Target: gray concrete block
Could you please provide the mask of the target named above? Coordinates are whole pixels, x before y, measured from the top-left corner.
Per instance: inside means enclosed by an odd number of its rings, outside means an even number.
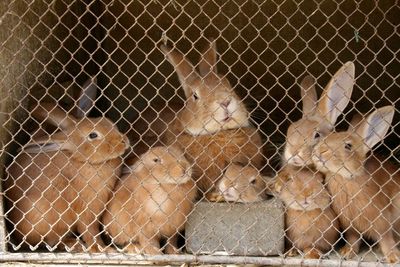
[[[197,203],[187,222],[185,231],[187,251],[193,254],[214,254],[237,255],[262,256],[273,255],[278,255],[284,251],[284,209],[280,200],[274,198],[270,200],[256,203],[243,204],[241,203],[215,203],[201,202]]]

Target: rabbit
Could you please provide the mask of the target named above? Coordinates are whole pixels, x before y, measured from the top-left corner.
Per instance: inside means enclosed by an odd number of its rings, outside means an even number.
[[[347,243],[341,250],[341,254],[346,258],[352,258],[359,250],[361,236],[365,236],[379,243],[381,249],[387,261],[391,263],[398,262],[400,254],[394,239],[394,229],[400,218],[400,175],[399,168],[385,159],[381,159],[372,154],[367,156],[374,145],[383,140],[391,124],[394,114],[394,106],[385,106],[374,111],[360,122],[352,127],[348,131],[332,133],[320,140],[313,150],[312,159],[317,169],[325,174],[327,186],[333,201],[332,205],[339,218],[341,224],[346,231],[345,236]]]
[[[105,246],[100,237],[100,224],[99,217],[103,212],[121,171],[122,161],[121,157],[129,145],[128,139],[118,131],[111,121],[105,118],[89,118],[85,117],[80,119],[68,115],[62,110],[49,103],[41,103],[41,107],[34,110],[33,117],[46,120],[62,130],[51,135],[34,138],[19,153],[7,169],[8,175],[5,184],[5,195],[10,207],[6,215],[8,220],[12,223],[16,239],[23,245],[35,246],[44,245],[51,250],[58,248],[67,250],[97,252],[102,251]],[[76,238],[69,236],[73,232],[78,232],[85,244],[78,244]]]
[[[228,166],[223,174],[222,178],[217,182],[217,188],[221,197],[221,200],[233,202],[239,202],[244,203],[257,202],[265,200],[267,196],[267,187],[266,183],[258,170],[251,166],[243,166],[239,164],[232,163]]]
[[[111,238],[113,243],[119,246],[125,246],[124,251],[130,253],[161,254],[160,239],[165,237],[167,241],[165,252],[169,254],[178,254],[177,239],[179,232],[184,229],[187,218],[192,209],[197,192],[194,182],[191,177],[192,173],[191,165],[186,159],[182,150],[175,146],[158,146],[150,149],[142,155],[136,163],[125,171],[120,183],[116,187],[114,195],[109,204],[103,218],[105,230]]]
[[[301,92],[303,104],[303,117],[299,120],[290,125],[287,131],[286,143],[284,148],[283,159],[287,163],[298,167],[303,166],[312,165],[311,154],[313,146],[322,138],[328,134],[334,129],[334,125],[339,115],[344,111],[350,100],[355,79],[355,65],[351,62],[347,62],[336,72],[324,90],[319,102],[317,99],[317,94],[314,86],[315,82],[314,78],[310,76],[306,76],[301,83]]]
[[[217,54],[215,41],[212,41],[203,54],[199,66],[199,73],[194,67],[180,52],[162,45],[161,49],[174,67],[186,96],[185,106],[179,112],[166,131],[165,139],[168,144],[178,144],[183,148],[189,161],[194,163],[195,180],[201,194],[207,195],[215,191],[216,182],[221,176],[222,172],[229,163],[234,162],[242,164],[250,164],[257,169],[261,168],[263,157],[261,151],[262,143],[261,138],[256,128],[251,126],[249,119],[249,114],[244,105],[235,92],[226,78],[218,74],[216,67]]]
[[[299,251],[305,253],[305,258],[321,258],[323,254],[331,250],[339,237],[339,222],[336,215],[330,205],[331,201],[330,195],[324,186],[324,176],[319,172],[313,170],[307,167],[299,168],[290,165],[286,165],[277,175],[275,186],[276,191],[286,207],[285,222],[286,220],[286,233],[287,239],[292,246],[289,255],[294,255]]]

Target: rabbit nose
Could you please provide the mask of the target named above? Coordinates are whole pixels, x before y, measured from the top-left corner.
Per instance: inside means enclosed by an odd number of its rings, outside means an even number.
[[[231,102],[231,99],[228,99],[224,101],[219,104],[224,108],[227,108]]]

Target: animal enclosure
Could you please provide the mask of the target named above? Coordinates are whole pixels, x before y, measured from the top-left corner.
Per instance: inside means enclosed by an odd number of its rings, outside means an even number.
[[[339,264],[374,266],[385,260],[394,262],[399,258],[397,225],[400,217],[399,155],[400,127],[399,3],[395,0],[373,1],[315,1],[207,0],[195,1],[173,0],[3,0],[0,4],[0,69],[1,173],[0,260],[98,263],[149,262],[251,263],[267,265],[298,264],[335,266]],[[312,209],[301,201],[317,198]],[[315,234],[320,242],[306,239]],[[306,232],[318,228],[317,233]]]

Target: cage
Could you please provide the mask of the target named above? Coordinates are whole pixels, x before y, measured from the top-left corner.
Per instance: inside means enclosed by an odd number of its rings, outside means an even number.
[[[395,243],[382,243],[388,232],[396,236],[396,219],[399,167],[399,29],[399,4],[396,0],[374,1],[316,1],[204,0],[198,1],[168,0],[3,0],[0,4],[0,47],[1,76],[0,129],[2,173],[2,187],[0,231],[0,262],[13,261],[67,263],[121,263],[170,262],[279,265],[286,264],[375,266],[386,258],[396,261]],[[169,130],[177,114],[189,108],[187,97],[205,97],[191,88],[193,84],[186,85],[194,74],[202,86],[210,86],[207,72],[213,73],[216,67],[219,75],[214,87],[222,85],[233,88],[234,97],[221,106],[235,102],[236,109],[246,107],[254,132],[246,133],[262,163],[255,164],[251,155],[245,165],[232,155],[230,160],[241,168],[249,167],[258,170],[255,175],[239,171],[245,177],[260,176],[273,198],[254,203],[240,203],[236,200],[213,204],[205,199],[221,201],[221,195],[201,196],[196,201],[189,191],[175,203],[194,202],[191,212],[177,209],[183,217],[178,228],[187,232],[178,234],[183,254],[152,254],[134,247],[132,251],[107,250],[116,237],[111,238],[102,230],[104,211],[122,180],[116,170],[123,162],[108,163],[107,177],[115,176],[114,184],[106,184],[100,189],[89,182],[77,185],[72,193],[66,190],[71,183],[60,170],[81,171],[68,163],[68,157],[64,155],[63,165],[54,169],[49,156],[40,170],[50,166],[51,175],[43,171],[40,182],[35,181],[39,174],[17,184],[10,169],[17,162],[22,173],[31,168],[39,168],[34,156],[21,165],[17,157],[24,153],[39,155],[61,150],[47,138],[61,132],[72,138],[70,117],[105,117],[110,120],[96,123],[109,125],[109,132],[78,130],[90,140],[119,132],[129,137],[131,154],[124,154],[125,172],[136,170],[143,154],[151,147],[171,144],[162,138]],[[351,222],[343,225],[341,212],[334,216],[341,224],[330,223],[330,228],[336,229],[338,235],[322,258],[314,259],[305,251],[296,256],[288,255],[288,207],[284,205],[275,191],[277,186],[290,188],[288,183],[279,184],[275,174],[284,166],[283,156],[289,126],[302,118],[306,94],[301,94],[301,86],[308,82],[315,85],[318,96],[323,95],[330,80],[341,88],[352,72],[345,68],[343,79],[334,74],[348,63],[353,62],[356,69],[349,104],[342,107],[333,105],[328,112],[337,111],[336,131],[345,132],[355,114],[368,118],[367,126],[360,119],[356,125],[376,127],[366,132],[383,140],[371,150],[382,157],[375,162],[390,178],[380,183],[375,176],[385,176],[378,167],[369,169],[367,181],[359,182],[355,194],[367,194],[366,186],[378,186],[356,217],[368,212],[369,206],[379,212],[367,223],[371,229],[357,227],[356,218],[346,218]],[[94,237],[107,245],[106,250],[74,251],[81,243],[64,244],[64,232],[56,237],[54,242],[47,242],[44,237],[61,223],[77,241],[91,228],[85,224],[82,231],[64,217],[67,209],[56,205],[71,207],[89,186],[91,192],[73,221],[81,221],[85,210],[94,213],[95,221],[102,225]],[[47,228],[41,239],[25,244],[28,234],[17,228],[30,213],[43,219]],[[361,251],[351,258],[342,256],[340,249],[351,243],[343,233],[356,228],[356,237],[351,244],[362,243]],[[373,234],[377,222],[383,218],[390,223],[383,233]],[[98,201],[105,188],[111,197],[103,197],[96,211],[91,210],[93,200]],[[64,176],[61,189],[52,183],[52,176]],[[31,202],[27,192],[33,188],[40,197]],[[55,221],[48,221],[46,215],[51,210],[57,214]],[[28,220],[29,234],[38,230],[33,222]],[[224,162],[219,175],[228,175],[228,166]],[[22,199],[28,199],[27,210],[17,205]],[[218,159],[215,155],[204,161],[211,166]],[[192,143],[181,143],[181,149],[186,153]],[[379,124],[389,125],[386,133],[379,132]],[[45,208],[40,208],[38,199],[49,202]],[[180,160],[181,154],[175,151],[171,160]],[[107,180],[98,169],[92,175]],[[323,181],[321,191],[333,191]],[[385,106],[393,106],[395,111],[378,109]],[[187,164],[196,163],[196,157],[192,155]],[[208,153],[208,144],[203,146],[202,155]],[[192,122],[200,120],[194,110]],[[359,131],[356,140],[366,139]],[[157,204],[159,208],[168,200],[164,199]],[[168,235],[165,242],[167,247],[172,236]],[[72,125],[80,124],[79,120],[72,119]],[[192,68],[179,70],[181,64]],[[344,162],[341,168],[350,172]],[[351,194],[348,203],[357,197]],[[327,98],[335,101],[335,94]],[[246,146],[240,151],[251,151]],[[381,199],[387,206],[380,206]]]

